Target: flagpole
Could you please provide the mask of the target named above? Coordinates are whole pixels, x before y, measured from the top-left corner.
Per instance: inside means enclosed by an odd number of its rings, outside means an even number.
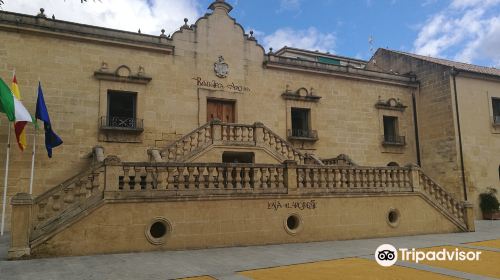
[[[38,130],[35,126],[35,129],[33,137],[33,143],[32,154],[31,173],[29,191],[30,196],[33,192],[33,188],[34,172],[35,157],[36,145],[36,138]]]
[[[6,154],[6,163],[4,181],[3,203],[2,210],[2,216],[1,223],[0,236],[4,236],[4,229],[6,206],[7,195],[8,177],[9,166],[10,146],[10,141],[11,129],[10,127],[11,125],[9,121],[8,128],[8,136]]]

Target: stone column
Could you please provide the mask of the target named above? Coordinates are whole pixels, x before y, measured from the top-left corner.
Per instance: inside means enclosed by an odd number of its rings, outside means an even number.
[[[466,202],[463,202],[464,212],[464,219],[466,223],[467,228],[469,232],[475,232],[475,225],[474,208],[473,203],[472,203],[468,201],[464,201]]]
[[[298,193],[297,172],[297,162],[293,160],[287,160],[283,163],[285,164],[285,169],[284,178],[286,185],[288,189],[288,194],[293,195],[297,194]]]
[[[33,198],[30,194],[24,193],[18,193],[11,200],[12,209],[11,220],[11,246],[8,252],[8,260],[25,258],[30,256],[30,239],[32,219]]]

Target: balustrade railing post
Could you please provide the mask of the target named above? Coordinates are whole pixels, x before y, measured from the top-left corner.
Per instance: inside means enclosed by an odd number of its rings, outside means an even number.
[[[150,157],[150,161],[157,162],[163,162],[160,149],[156,148],[153,148],[148,150],[148,153]]]
[[[18,193],[11,200],[12,209],[11,220],[11,246],[8,252],[8,259],[17,259],[30,256],[30,244],[29,244],[32,226],[31,227],[32,220],[33,202],[34,204],[33,198],[30,194],[24,193]]]
[[[213,144],[216,144],[221,142],[222,140],[222,126],[220,121],[218,120],[214,120],[211,122],[212,132],[212,138]]]
[[[419,166],[411,165],[410,168],[410,176],[412,191],[415,192],[421,192],[420,181],[420,169],[417,167]]]
[[[299,190],[298,189],[297,165],[297,162],[292,160],[287,160],[284,162],[285,166],[285,170],[284,174],[285,176],[284,180],[285,182],[285,186],[288,190],[288,194],[297,194]]]
[[[104,199],[113,198],[119,190],[119,186],[120,182],[119,177],[126,175],[123,169],[123,165],[119,159],[115,157],[111,158],[109,157],[104,161],[105,175],[105,186],[103,187],[104,193]],[[129,182],[124,177],[122,183]],[[129,186],[124,186],[124,189],[128,189]]]
[[[474,213],[474,208],[473,203],[469,202],[470,201],[468,201],[462,202],[462,203],[464,211],[464,218],[467,228],[469,232],[475,232]]]
[[[264,126],[262,123],[258,122],[257,122],[255,123],[254,124],[254,141],[257,146],[259,146],[259,143],[262,143],[264,138]]]

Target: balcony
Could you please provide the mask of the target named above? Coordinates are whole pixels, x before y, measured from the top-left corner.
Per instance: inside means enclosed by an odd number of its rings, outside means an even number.
[[[144,130],[143,125],[143,120],[134,118],[114,117],[100,117],[100,130],[115,130],[122,131],[137,132],[141,132]]]
[[[384,135],[382,144],[385,146],[405,146],[406,144],[405,136],[391,135]]]
[[[497,115],[493,116],[493,125],[496,126],[500,126],[500,115]]]
[[[316,130],[293,129],[288,129],[287,133],[287,137],[289,140],[293,140],[312,141],[316,141],[320,138],[318,138],[318,134]]]

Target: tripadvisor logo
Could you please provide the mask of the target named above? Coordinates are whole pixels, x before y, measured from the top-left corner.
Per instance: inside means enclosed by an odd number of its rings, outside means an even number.
[[[479,261],[482,251],[462,251],[456,247],[454,250],[447,250],[446,248],[436,251],[431,250],[427,251],[421,251],[414,249],[401,248],[397,249],[392,245],[388,244],[383,244],[378,247],[375,252],[375,259],[378,264],[385,267],[389,267],[395,264],[398,260],[414,262],[418,263],[422,261]]]

